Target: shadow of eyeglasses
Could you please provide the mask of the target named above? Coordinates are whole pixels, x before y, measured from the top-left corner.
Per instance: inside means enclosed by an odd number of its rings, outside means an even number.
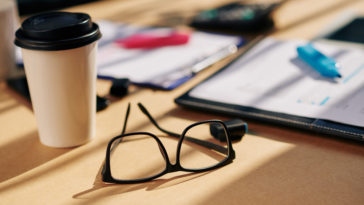
[[[102,174],[103,166],[101,166],[96,176],[92,187],[91,188],[71,196],[76,199],[98,199],[96,198],[111,196],[126,193],[143,189],[150,191],[166,188],[173,186],[195,179],[207,174],[211,171],[206,172],[194,173],[186,173],[168,178],[161,178],[153,180],[148,182],[135,184],[120,184],[106,183],[102,181]]]

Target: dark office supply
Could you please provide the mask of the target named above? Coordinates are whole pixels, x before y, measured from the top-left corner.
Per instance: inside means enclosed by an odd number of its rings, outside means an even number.
[[[7,85],[22,96],[26,98],[26,99],[30,101],[30,95],[28,86],[27,81],[25,76],[22,77],[9,79],[7,81]]]
[[[241,140],[242,138],[248,130],[248,124],[242,120],[240,119],[233,119],[231,120],[223,121],[227,128],[227,130],[229,133],[233,141],[237,140]],[[225,135],[225,129],[219,124],[211,124],[210,126],[210,130],[211,134],[214,138],[219,140],[222,141],[226,140]]]
[[[333,40],[344,41],[346,41],[356,43],[364,43],[364,17],[357,17],[352,20],[342,27],[325,37],[325,38]]]
[[[27,15],[46,11],[62,9],[68,7],[85,3],[91,2],[97,0],[17,0],[18,9],[20,15]]]
[[[232,163],[235,157],[235,152],[233,149],[230,136],[224,123],[219,120],[209,120],[197,122],[187,126],[181,134],[170,132],[160,127],[155,120],[141,103],[138,103],[139,108],[159,130],[178,140],[176,162],[172,164],[164,146],[157,136],[148,132],[141,132],[125,133],[128,118],[130,110],[130,103],[127,109],[124,124],[121,135],[112,138],[108,144],[106,152],[106,156],[102,171],[102,180],[105,182],[121,184],[127,184],[147,182],[168,173],[178,171],[195,172],[203,172],[212,170]],[[205,131],[205,125],[218,124],[224,129],[226,139],[226,143],[221,143],[199,139],[199,136],[192,135],[196,133],[190,131],[195,129],[202,128],[201,131]],[[133,160],[133,150],[128,150],[128,155],[122,155],[116,151],[119,146],[131,146],[131,143],[137,143],[144,140],[149,140],[147,144],[156,146],[149,148],[157,148],[156,156],[150,156],[150,150],[139,150],[135,153],[138,157]],[[148,164],[143,163],[142,175],[134,175],[138,171],[136,166],[139,165],[138,160],[143,151],[149,154],[149,160],[154,159],[153,157],[160,156],[158,163],[165,163],[164,167],[156,168],[150,171],[145,171]],[[209,156],[208,151],[213,153],[214,159],[208,160],[205,158],[195,159],[199,163],[189,163],[191,152]],[[125,162],[133,161],[133,167],[128,167],[127,162],[121,167],[126,172],[120,172],[111,165],[115,165]],[[120,161],[111,160],[120,157],[124,159]],[[184,152],[185,147],[189,147],[187,152]],[[200,164],[199,160],[206,161]],[[192,142],[195,146],[189,146]],[[129,173],[133,173],[130,177]],[[205,132],[198,132],[200,134]],[[162,164],[156,164],[157,166]]]
[[[271,17],[271,12],[279,5],[278,3],[270,4],[253,4],[235,3],[231,3],[226,5],[213,9],[200,12],[199,14],[195,16],[190,24],[191,26],[202,29],[220,29],[233,31],[252,32],[261,31],[270,29],[274,25],[273,21]]]
[[[97,107],[97,111],[100,111],[105,109],[109,106],[110,102],[107,98],[102,97],[98,95],[97,96],[97,104],[96,102]]]
[[[126,96],[128,92],[128,88],[130,84],[130,80],[126,78],[121,78],[123,79],[113,79],[112,81],[112,85],[110,89],[110,94],[117,97],[122,97]]]

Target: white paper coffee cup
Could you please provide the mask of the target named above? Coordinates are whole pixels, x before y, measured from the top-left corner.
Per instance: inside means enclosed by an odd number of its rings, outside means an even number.
[[[15,44],[22,48],[22,52],[26,76],[28,82],[32,103],[38,126],[40,141],[45,145],[53,147],[68,147],[77,146],[85,143],[92,139],[95,135],[96,95],[96,61],[97,41],[101,35],[97,25],[91,22],[90,18],[87,14],[62,12],[53,12],[34,16],[24,21],[21,28],[16,33],[16,37]]]

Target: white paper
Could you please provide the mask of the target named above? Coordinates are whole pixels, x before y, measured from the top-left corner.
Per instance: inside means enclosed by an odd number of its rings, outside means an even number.
[[[307,42],[294,40],[288,41],[281,41],[271,38],[267,38],[261,42],[245,55],[232,64],[230,67],[218,75],[199,85],[190,92],[191,96],[215,101],[253,107],[265,110],[313,118],[330,120],[346,124],[364,127],[364,51],[360,49],[356,49],[347,47],[340,47],[328,44],[318,42],[314,44],[316,48],[325,54],[335,59],[341,66],[339,71],[343,78],[332,79],[323,77],[310,67],[299,59],[296,51],[296,47]]]
[[[168,46],[149,50],[141,49],[125,49],[111,42],[118,38],[122,38],[140,32],[168,32],[172,29],[161,29],[137,27],[123,24],[114,24],[110,22],[99,22],[102,33],[105,33],[100,42],[97,61],[98,63],[98,75],[118,78],[127,77],[132,81],[140,83],[152,81],[153,79],[166,73],[186,67],[190,67],[205,58],[215,53],[221,49],[230,45],[235,45],[239,43],[241,39],[235,36],[229,36],[200,32],[193,32],[187,44],[175,46]]]

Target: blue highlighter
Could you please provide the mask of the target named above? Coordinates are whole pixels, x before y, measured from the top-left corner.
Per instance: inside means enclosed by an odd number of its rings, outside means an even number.
[[[298,56],[305,62],[322,75],[322,76],[332,78],[341,78],[341,75],[338,70],[339,67],[338,63],[336,63],[334,59],[327,56],[326,56],[316,49],[315,49],[311,43],[305,44],[307,45],[297,47]]]

